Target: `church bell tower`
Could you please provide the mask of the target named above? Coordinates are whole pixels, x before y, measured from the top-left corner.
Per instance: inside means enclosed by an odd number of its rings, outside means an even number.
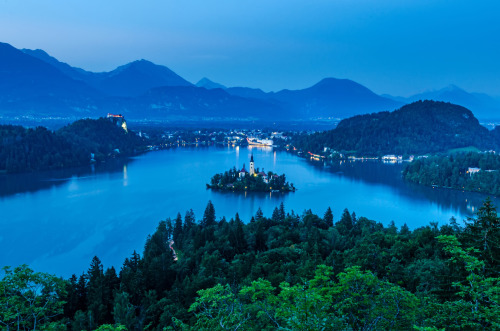
[[[250,166],[249,173],[252,177],[253,176],[255,172],[254,167],[254,162],[253,155],[252,153],[250,161]]]

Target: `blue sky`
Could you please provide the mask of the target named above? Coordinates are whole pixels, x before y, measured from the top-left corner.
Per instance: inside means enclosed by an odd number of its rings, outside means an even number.
[[[424,0],[305,0],[301,1],[291,0],[174,0],[0,0],[0,40],[19,48],[43,49],[63,62],[92,71],[109,71],[122,64],[142,58],[167,66],[193,83],[205,76],[224,85],[259,87],[265,90],[294,89],[307,87],[325,77],[348,78],[363,84],[376,92],[404,96],[453,84],[470,91],[500,96],[500,1]]]

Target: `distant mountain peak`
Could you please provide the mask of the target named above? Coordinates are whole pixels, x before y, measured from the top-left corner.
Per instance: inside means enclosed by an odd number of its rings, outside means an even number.
[[[311,87],[309,88],[331,88],[336,89],[340,87],[361,88],[368,90],[370,90],[369,89],[358,83],[349,79],[342,79],[330,77],[328,77],[323,79]]]
[[[473,111],[476,116],[483,119],[495,119],[499,118],[500,110],[500,103],[495,99],[485,94],[477,93],[471,93],[453,84],[447,86],[439,89],[428,90],[424,92],[410,96],[406,98],[402,97],[390,97],[391,99],[407,103],[409,103],[420,100],[429,100],[449,102],[463,106]]]
[[[111,73],[117,74],[130,69],[149,70],[154,70],[154,68],[161,67],[169,69],[166,67],[154,64],[154,63],[144,59],[139,59],[141,60],[136,60],[120,66],[108,73],[112,74]]]
[[[85,80],[84,77],[87,76],[94,74],[79,68],[73,67],[63,62],[61,62],[57,59],[49,54],[45,51],[40,49],[30,50],[32,49],[21,49],[22,53],[29,55],[45,62],[49,64],[58,69],[65,74],[70,77],[77,80]]]
[[[136,60],[128,64],[131,66],[149,67],[155,67],[160,66],[148,60],[143,59],[137,60]]]
[[[453,84],[450,84],[443,89],[444,90],[453,91],[458,90],[463,91],[463,89]]]
[[[213,81],[205,77],[204,77],[198,81],[195,85],[198,87],[202,87],[208,89],[213,89],[217,88],[226,89],[227,87],[221,84],[213,82]]]
[[[321,79],[316,85],[328,84],[342,82],[352,82],[352,81],[348,79],[344,79],[332,77],[328,77]]]
[[[450,84],[442,88],[436,89],[430,89],[420,94],[433,94],[446,93],[453,92],[468,93],[463,89],[454,84]]]
[[[191,86],[193,85],[167,67],[162,65],[158,65],[145,59],[140,59],[118,67],[112,71],[100,74],[88,83],[105,92],[110,95],[128,97],[141,95],[153,88],[167,86]]]
[[[41,49],[34,49],[34,50],[23,48],[21,51],[28,54],[32,53],[36,53],[41,54],[45,56],[51,57],[47,52]]]

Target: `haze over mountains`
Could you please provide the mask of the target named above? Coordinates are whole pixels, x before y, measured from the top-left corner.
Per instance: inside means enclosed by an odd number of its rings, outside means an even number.
[[[276,92],[265,92],[259,89],[243,87],[227,87],[204,78],[195,85],[181,77],[168,68],[145,60],[135,61],[121,66],[109,72],[96,73],[73,67],[54,58],[42,50],[19,50],[6,43],[0,43],[0,118],[30,117],[35,118],[59,117],[71,119],[102,116],[109,112],[123,114],[129,119],[139,120],[184,121],[213,120],[255,120],[267,122],[329,120],[362,114],[395,109],[419,98],[440,100],[445,97],[456,103],[466,106],[483,118],[494,118],[499,106],[498,100],[479,94],[470,94],[457,88],[446,91],[437,91],[433,94],[418,95],[408,99],[377,95],[367,88],[353,81],[346,79],[327,78],[310,87],[299,90],[283,90]]]
[[[438,90],[431,90],[408,97],[396,97],[388,95],[382,95],[384,96],[403,103],[410,103],[421,100],[431,100],[448,102],[460,105],[472,110],[476,117],[484,119],[500,119],[500,100],[483,93],[470,93],[454,85],[450,85],[446,87]]]

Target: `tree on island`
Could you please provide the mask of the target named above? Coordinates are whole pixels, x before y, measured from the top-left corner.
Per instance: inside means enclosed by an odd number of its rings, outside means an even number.
[[[270,171],[266,174],[262,172],[251,175],[247,172],[243,171],[239,172],[234,168],[222,173],[216,174],[210,179],[210,184],[206,184],[207,188],[225,191],[245,191],[268,192],[274,191],[285,192],[292,192],[296,190],[293,184],[287,182],[285,174],[278,175]]]

